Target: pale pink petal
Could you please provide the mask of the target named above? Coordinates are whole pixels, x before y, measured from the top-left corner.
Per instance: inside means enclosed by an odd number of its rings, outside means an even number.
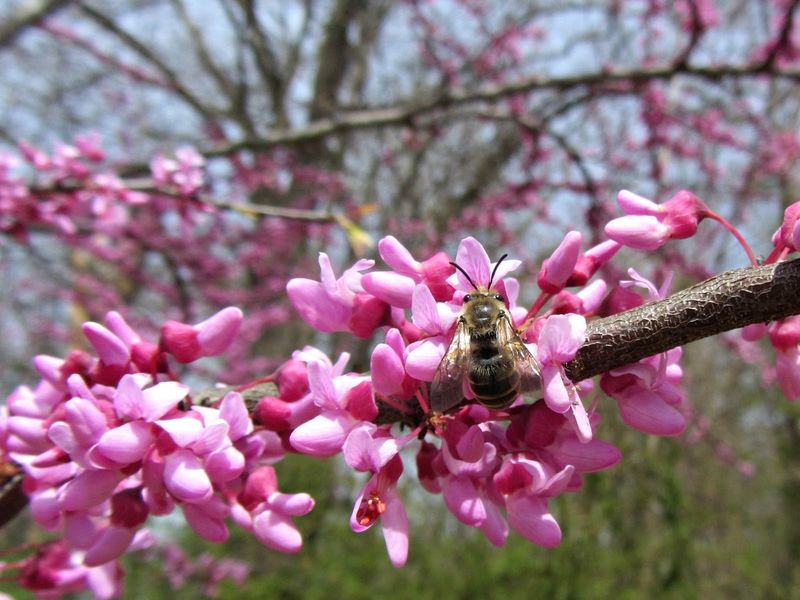
[[[488,285],[490,276],[490,260],[482,244],[472,237],[467,237],[460,242],[456,256],[456,262],[470,277],[475,284],[479,286],[484,286]],[[459,288],[463,290],[472,290],[472,285],[459,270],[456,275],[459,283]]]
[[[54,531],[60,526],[61,514],[57,497],[57,491],[53,488],[48,488],[31,495],[29,501],[30,512],[37,524],[47,531]]]
[[[231,446],[210,454],[205,457],[204,464],[205,469],[211,481],[219,483],[228,482],[237,477],[244,471],[245,463],[245,459],[241,452],[232,446]]]
[[[443,498],[448,509],[460,520],[469,526],[480,526],[485,520],[487,515],[483,500],[479,496],[472,481],[465,477],[450,477],[445,480],[443,487]]]
[[[65,413],[65,421],[68,423],[77,442],[82,445],[87,445],[95,443],[108,428],[105,415],[101,411],[94,402],[81,398],[73,398],[66,402],[64,407]]]
[[[571,360],[585,339],[586,321],[583,316],[575,314],[562,315],[551,315],[542,327],[538,343],[538,358],[540,362],[545,363],[549,361],[565,362]]]
[[[108,600],[112,598],[119,597],[122,593],[122,570],[116,561],[111,561],[105,564],[90,568],[86,572],[86,581],[94,597],[100,600]]]
[[[635,215],[613,219],[603,228],[608,237],[622,245],[643,250],[653,250],[659,248],[669,239],[670,229],[653,216]]]
[[[168,434],[177,445],[184,448],[190,445],[198,439],[203,432],[203,426],[201,422],[187,414],[187,415],[179,418],[158,420],[156,424],[168,433]]]
[[[198,455],[202,455],[222,449],[226,445],[230,444],[228,433],[229,428],[227,422],[219,420],[204,428],[198,439],[191,444],[191,448],[194,453]]]
[[[422,381],[432,381],[435,373],[445,353],[450,340],[446,337],[442,336],[435,336],[412,343],[406,348],[405,363],[406,370],[409,376]]]
[[[590,441],[593,437],[593,430],[589,416],[582,403],[580,398],[574,390],[570,392],[571,402],[570,410],[565,413],[572,427],[574,432],[581,442],[585,443]]]
[[[194,326],[198,333],[197,338],[204,355],[209,356],[219,355],[229,347],[238,332],[243,319],[243,312],[237,307],[228,307],[221,310],[207,320]]]
[[[140,461],[153,444],[155,437],[150,425],[141,421],[125,423],[104,433],[97,445],[99,451],[106,457],[121,464],[128,464]]]
[[[267,499],[267,503],[271,509],[284,514],[292,516],[301,516],[306,514],[312,510],[315,503],[313,499],[309,494],[301,493],[290,494],[278,492],[272,492]]]
[[[421,265],[401,243],[394,236],[386,236],[378,242],[378,250],[381,257],[395,272],[410,275],[420,273]]]
[[[103,470],[101,471],[83,471],[61,488],[58,494],[58,503],[61,510],[66,511],[73,511],[86,510],[109,499],[117,485],[123,477],[119,472]]]
[[[681,434],[687,425],[682,414],[673,407],[665,402],[658,394],[649,390],[641,390],[634,393],[626,393],[616,398],[618,402],[621,417],[625,423],[638,430],[655,435],[672,436]]]
[[[567,465],[558,472],[551,476],[537,492],[540,495],[547,497],[553,497],[558,495],[567,489],[575,472],[575,469],[573,465]]]
[[[104,321],[109,330],[115,334],[119,338],[129,347],[141,341],[141,337],[130,327],[121,314],[115,311],[111,311],[105,314]]]
[[[221,543],[226,541],[229,536],[229,531],[223,519],[213,514],[210,514],[201,506],[193,504],[182,504],[181,507],[187,522],[195,533],[204,539],[214,543]]]
[[[540,288],[547,293],[557,293],[563,288],[573,272],[580,252],[582,238],[579,231],[569,231],[559,245],[548,258],[544,260],[540,269],[537,280]]]
[[[257,539],[266,546],[285,553],[296,553],[302,548],[302,537],[289,517],[270,510],[266,510],[258,515],[253,520],[253,531]]]
[[[508,534],[509,528],[507,523],[497,506],[498,505],[488,501],[483,503],[486,510],[487,518],[480,526],[481,530],[493,546],[500,547],[504,546]]]
[[[32,362],[34,367],[42,377],[55,387],[60,390],[64,389],[63,375],[61,369],[64,363],[63,359],[47,355],[38,355],[33,358]]]
[[[349,432],[359,422],[346,411],[331,411],[325,412],[298,426],[291,434],[289,440],[292,447],[299,452],[315,456],[332,456],[340,452]]]
[[[94,348],[98,356],[105,365],[126,365],[130,359],[129,350],[123,341],[103,326],[98,323],[92,322],[87,322],[82,325],[81,329],[85,336]]]
[[[129,528],[110,525],[104,529],[94,541],[84,556],[84,564],[91,567],[98,566],[115,559],[121,556],[130,545],[133,539],[135,531]]]
[[[160,419],[170,411],[176,407],[180,401],[186,397],[189,391],[188,386],[177,382],[170,381],[159,383],[142,391],[142,414],[144,419],[151,422]]]
[[[561,530],[553,516],[548,512],[546,500],[536,497],[531,497],[521,491],[509,496],[506,503],[509,525],[523,537],[545,548],[550,548],[558,546],[561,540]]]
[[[226,421],[229,426],[229,436],[231,440],[237,440],[253,432],[253,424],[241,395],[235,392],[229,392],[223,399],[220,405],[220,418]]]
[[[343,455],[348,465],[359,471],[369,471],[375,473],[380,469],[400,451],[398,441],[391,437],[372,437],[377,428],[372,423],[364,423],[354,428],[349,434],[342,448]]]
[[[376,346],[370,358],[370,369],[373,387],[378,394],[389,396],[399,391],[402,385],[405,375],[405,373],[402,361],[395,350],[388,345],[381,343]]]
[[[144,409],[142,391],[140,385],[140,378],[130,374],[127,374],[122,377],[117,385],[113,400],[115,409],[119,417],[130,419],[137,419],[142,417]]]
[[[40,418],[34,418],[22,416],[9,416],[6,423],[8,433],[16,436],[23,440],[33,448],[38,448],[41,452],[51,446],[48,437],[48,431],[46,427],[46,422]]]
[[[550,364],[545,364],[542,368],[541,374],[544,399],[548,407],[555,412],[563,414],[570,410],[571,405],[568,391],[564,383],[561,373],[561,367]]]
[[[606,442],[595,439],[585,444],[574,438],[565,437],[559,441],[557,445],[548,448],[549,452],[563,465],[571,464],[580,472],[590,472],[604,470],[618,463],[622,457],[621,452],[614,446]]]
[[[340,298],[329,293],[322,283],[308,279],[296,278],[289,281],[286,287],[287,294],[292,304],[302,319],[319,331],[330,332],[345,330],[352,311],[351,307]]]
[[[316,404],[323,409],[332,410],[336,410],[342,408],[338,395],[334,387],[332,379],[331,367],[327,364],[321,362],[313,361],[308,363],[308,378],[309,388]]]
[[[84,550],[88,549],[95,541],[97,532],[97,524],[87,512],[71,512],[64,515],[64,538],[71,547]]]
[[[65,421],[57,421],[48,428],[47,434],[49,439],[59,448],[72,457],[82,449],[81,445],[75,439],[72,428]]]
[[[657,216],[663,212],[659,205],[648,199],[627,190],[622,190],[618,193],[617,200],[619,205],[626,214],[631,215],[650,215]]]
[[[412,303],[412,295],[416,285],[416,281],[412,278],[398,273],[392,272],[377,271],[365,274],[361,279],[361,284],[366,292],[393,306],[406,309],[411,307]]]
[[[404,566],[408,555],[408,518],[403,504],[393,487],[385,493],[386,510],[380,516],[382,531],[390,561],[397,568]]]
[[[179,449],[164,458],[164,482],[168,490],[179,499],[191,503],[200,502],[209,498],[213,492],[211,483],[199,459],[190,451],[183,449]]]
[[[418,327],[429,334],[440,334],[444,333],[440,320],[436,302],[428,286],[420,284],[415,287],[412,298],[412,322]]]

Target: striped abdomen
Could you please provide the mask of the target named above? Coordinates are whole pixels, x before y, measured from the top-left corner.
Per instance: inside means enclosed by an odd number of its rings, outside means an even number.
[[[470,340],[471,361],[468,377],[471,390],[479,402],[487,407],[499,409],[508,406],[520,392],[520,376],[514,362],[506,351],[498,345],[496,332],[490,331],[482,335],[476,335],[473,330]]]

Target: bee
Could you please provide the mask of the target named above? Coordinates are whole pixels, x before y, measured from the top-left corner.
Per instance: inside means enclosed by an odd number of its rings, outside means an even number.
[[[475,291],[464,296],[462,310],[458,319],[454,336],[436,371],[430,388],[431,408],[435,413],[444,413],[464,401],[463,383],[466,376],[471,391],[477,401],[488,408],[499,409],[509,406],[519,394],[539,390],[541,380],[539,363],[524,344],[514,327],[503,296],[491,287],[498,267],[507,255],[503,255],[494,267],[487,287],[476,285],[465,271],[457,263],[450,263],[462,273],[473,287]]]

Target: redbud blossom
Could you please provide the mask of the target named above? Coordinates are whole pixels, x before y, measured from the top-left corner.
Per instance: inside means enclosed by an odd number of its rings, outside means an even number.
[[[773,323],[768,326],[769,339],[776,352],[776,374],[781,391],[788,399],[793,401],[800,398],[800,317],[794,316]]]
[[[180,362],[192,362],[204,356],[216,355],[229,346],[236,335],[243,319],[243,315],[240,309],[233,307],[229,307],[220,311],[210,318],[193,326],[175,321],[167,321],[162,327],[161,332],[160,345],[163,350],[171,354]]]
[[[682,239],[690,237],[695,234],[699,221],[708,216],[710,212],[706,205],[692,193],[684,190],[679,192],[669,200],[660,205],[623,189],[618,195],[618,202],[627,216],[614,219],[605,226],[605,232],[608,237],[622,245],[644,250],[655,250],[671,239]]]
[[[537,278],[538,285],[542,291],[551,294],[555,294],[562,290],[573,273],[580,251],[582,237],[578,231],[569,231],[554,252],[543,262]]]

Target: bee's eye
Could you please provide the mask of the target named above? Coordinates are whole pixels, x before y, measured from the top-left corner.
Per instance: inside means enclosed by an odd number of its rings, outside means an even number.
[[[502,294],[495,294],[494,298],[499,301],[502,302],[506,301],[505,300]]]
[[[472,300],[472,296],[470,294],[466,294],[463,298],[463,303],[467,303],[471,301]]]

